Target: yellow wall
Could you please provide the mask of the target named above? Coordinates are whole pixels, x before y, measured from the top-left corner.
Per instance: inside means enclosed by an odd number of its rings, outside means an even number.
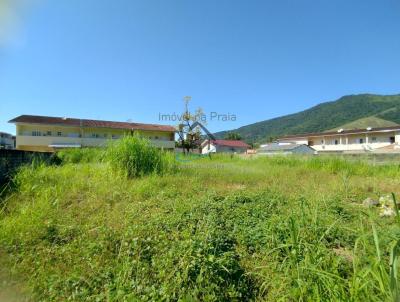
[[[55,151],[49,145],[63,144],[80,145],[83,147],[105,146],[108,140],[119,138],[132,132],[122,129],[100,128],[84,128],[61,126],[26,124],[17,124],[16,148],[21,150],[40,151]],[[173,132],[135,130],[134,132],[151,140],[154,145],[161,148],[170,149],[174,148],[175,145]],[[48,131],[51,131],[51,135],[48,135]],[[61,136],[57,135],[61,131]],[[93,137],[94,133],[97,137]]]

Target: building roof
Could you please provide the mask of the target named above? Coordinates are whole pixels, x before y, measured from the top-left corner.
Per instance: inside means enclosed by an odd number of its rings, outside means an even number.
[[[251,146],[242,141],[238,140],[211,140],[210,143],[214,145],[224,146],[231,147],[238,147],[247,148],[251,148]],[[202,143],[208,142],[208,140]]]
[[[172,126],[152,124],[135,123],[127,122],[120,122],[97,120],[84,119],[56,117],[43,116],[27,115],[21,115],[9,121],[11,123],[21,123],[38,124],[51,125],[70,126],[92,128],[110,128],[117,129],[138,130],[157,131],[174,132],[175,128]]]
[[[281,144],[273,143],[264,146],[259,149],[259,152],[264,152],[283,151],[291,151],[297,148],[302,146],[306,146],[308,148],[312,149],[312,148],[306,145],[302,144]]]
[[[291,139],[296,138],[316,137],[329,136],[337,135],[356,134],[365,133],[384,132],[400,130],[400,125],[398,126],[384,127],[370,128],[370,130],[366,129],[356,129],[337,131],[332,131],[316,133],[310,133],[294,135],[284,136],[279,138],[279,140]]]

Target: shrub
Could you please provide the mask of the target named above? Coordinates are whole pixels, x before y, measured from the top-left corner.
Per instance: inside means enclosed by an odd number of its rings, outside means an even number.
[[[135,135],[133,136],[127,136],[117,141],[110,144],[106,150],[105,159],[111,164],[112,168],[121,172],[130,178],[133,177],[137,177],[150,174],[157,174],[162,175],[175,170],[176,166],[174,155],[175,154],[166,152],[151,145],[150,141],[144,138]]]
[[[58,158],[60,159],[62,163],[88,163],[92,162],[101,161],[104,151],[98,148],[73,148],[69,149],[66,149],[58,151],[57,154]]]

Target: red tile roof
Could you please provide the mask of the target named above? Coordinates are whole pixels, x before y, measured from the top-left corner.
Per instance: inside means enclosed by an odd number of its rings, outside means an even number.
[[[29,123],[36,124],[55,125],[68,126],[98,128],[98,127],[105,128],[136,130],[160,131],[171,132],[175,132],[175,127],[171,126],[164,125],[150,124],[137,123],[125,122],[120,122],[97,120],[82,119],[55,117],[43,116],[25,115],[21,115],[9,121],[11,123]]]
[[[251,148],[251,146],[242,141],[238,140],[211,140],[211,143],[215,145],[225,146],[230,147],[236,147]]]

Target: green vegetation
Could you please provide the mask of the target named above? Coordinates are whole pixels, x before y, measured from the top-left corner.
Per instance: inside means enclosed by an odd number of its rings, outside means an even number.
[[[174,154],[170,152],[165,152],[151,145],[149,141],[139,136],[126,136],[124,138],[111,142],[107,148],[87,148],[67,149],[57,152],[58,159],[64,164],[91,163],[100,162],[109,164],[116,172],[129,177],[138,177],[150,174],[157,174],[161,175],[175,172],[177,168],[175,161]]]
[[[326,131],[330,129],[334,129],[363,118],[374,117],[394,123],[400,124],[400,95],[387,95],[389,96],[366,94],[345,96],[336,101],[323,103],[304,111],[248,125],[244,126],[233,131],[241,135],[242,138],[249,143],[255,142],[264,143],[271,137],[277,137],[285,135],[309,133]],[[227,131],[216,133],[216,137],[224,137]]]
[[[225,139],[230,140],[241,140],[241,135],[238,133],[232,132],[228,132],[225,137]]]
[[[176,168],[174,157],[174,153],[166,153],[151,145],[149,141],[138,136],[127,136],[122,139],[116,141],[109,146],[106,151],[105,156],[106,159],[115,170],[123,172],[127,177],[136,177],[154,173],[157,174],[163,174],[173,172]]]
[[[396,165],[373,166],[363,162],[350,162],[337,158],[304,157],[243,158],[217,155],[179,164],[176,173],[153,173],[139,177],[127,177],[113,161],[125,161],[130,168],[132,158],[125,158],[131,151],[134,159],[142,146],[132,146],[129,140],[111,148],[103,161],[73,163],[69,160],[60,166],[25,167],[15,176],[16,189],[2,201],[0,209],[0,252],[4,253],[3,263],[31,289],[33,301],[328,301],[395,301],[398,291],[399,217],[380,218],[378,208],[365,208],[361,204],[366,197],[375,198],[393,192],[400,196],[399,186],[400,168]],[[130,176],[146,174],[134,171]]]
[[[362,118],[351,122],[329,130],[327,131],[335,131],[341,129],[348,129],[346,130],[353,129],[365,129],[368,127],[376,128],[383,127],[389,127],[398,125],[397,123],[382,119],[375,116],[369,116],[371,117]]]
[[[100,161],[104,158],[104,151],[103,149],[95,148],[78,148],[74,149],[65,149],[60,151],[56,153],[58,158],[64,163],[86,163]]]

